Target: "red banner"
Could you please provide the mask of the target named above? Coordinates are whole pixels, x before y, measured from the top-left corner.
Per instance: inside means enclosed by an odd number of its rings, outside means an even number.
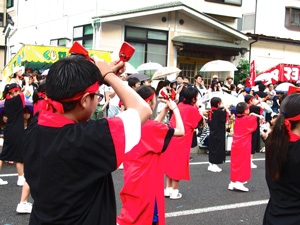
[[[250,82],[249,80],[250,84],[251,87],[255,86],[256,71],[255,70],[255,64],[254,59],[251,63],[250,68]]]
[[[257,75],[257,79],[259,79],[259,77],[263,75],[265,76],[265,80],[271,80],[272,79],[278,82],[278,81],[285,82],[295,82],[300,80],[300,67],[299,65],[279,64],[271,69]]]

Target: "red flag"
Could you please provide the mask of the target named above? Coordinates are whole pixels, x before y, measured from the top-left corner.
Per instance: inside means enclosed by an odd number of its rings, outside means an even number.
[[[251,63],[250,68],[250,85],[251,87],[255,86],[255,81],[256,75],[255,68],[255,64],[254,59]]]

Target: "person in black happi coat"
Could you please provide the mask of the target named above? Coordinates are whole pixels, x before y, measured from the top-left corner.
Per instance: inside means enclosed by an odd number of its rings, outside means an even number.
[[[221,164],[225,162],[226,155],[225,150],[225,125],[227,121],[229,116],[229,112],[223,109],[220,109],[221,104],[222,100],[218,97],[213,97],[211,100],[211,111],[209,115],[209,117],[208,124],[210,128],[209,149],[209,163],[208,170],[214,172],[221,172],[222,170],[221,168],[216,165],[217,164]]]
[[[257,117],[257,123],[258,125],[256,129],[252,134],[252,145],[251,154],[251,158],[252,160],[253,156],[255,153],[260,151],[260,126],[259,126],[261,118]],[[254,113],[258,115],[262,115],[263,113],[263,108],[256,105],[260,102],[255,101],[255,99],[253,95],[246,95],[245,97],[245,101],[250,107],[250,113]],[[251,168],[257,168],[257,165],[254,164],[251,159]]]
[[[150,117],[151,111],[147,103],[132,89],[121,81],[116,75],[124,71],[124,63],[115,61],[109,64],[103,60],[95,59],[95,64],[80,55],[74,55],[60,59],[51,66],[46,81],[46,99],[28,128],[24,144],[24,167],[27,180],[31,190],[31,194],[34,201],[29,225],[50,224],[97,225],[116,225],[116,207],[114,187],[111,173],[118,168],[124,159],[125,153],[130,151],[140,140],[141,125]],[[97,120],[88,120],[98,105],[99,87],[103,80],[112,86],[124,104],[127,110],[116,117]]]
[[[280,108],[281,113],[278,117],[266,145],[266,171],[265,175],[270,195],[270,198],[265,211],[263,223],[265,225],[300,225],[300,178],[299,174],[300,168],[300,94],[292,94],[284,99]]]
[[[11,161],[16,162],[16,166],[18,173],[18,178],[17,185],[22,187],[25,180],[23,174],[23,153],[22,144],[24,133],[24,128],[23,109],[25,105],[25,97],[20,88],[16,83],[6,84],[3,94],[4,98],[6,99],[4,104],[7,117],[7,122],[4,128],[4,142],[2,151],[0,154],[0,160]]]

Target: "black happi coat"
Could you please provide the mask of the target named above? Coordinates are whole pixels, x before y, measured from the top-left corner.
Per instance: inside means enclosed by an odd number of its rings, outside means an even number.
[[[209,162],[213,164],[219,164],[224,163],[226,158],[225,149],[225,125],[228,117],[228,113],[227,112],[222,110],[223,109],[220,109],[216,110],[212,110],[211,115],[209,115],[209,117],[208,124],[210,128],[209,145]]]
[[[268,168],[266,164],[266,174],[265,174],[268,187],[269,188],[270,198],[265,212],[263,224],[266,225],[300,225],[300,178],[299,174],[300,168],[300,140],[299,140],[295,142],[290,142],[287,156],[287,160],[285,166],[283,167],[283,171],[278,180],[272,181],[269,175]]]
[[[30,140],[26,138],[24,140],[24,152],[26,149],[26,155],[24,155],[24,167],[27,181],[31,189],[31,193],[34,200],[33,208],[30,219],[30,225],[47,224],[97,225],[109,225],[116,224],[116,207],[114,187],[111,174],[118,166],[121,163],[125,153],[125,136],[124,127],[122,121],[119,117],[76,123],[60,115],[42,110],[39,114],[38,120],[34,118],[27,130],[26,136],[30,136]],[[41,123],[42,119],[47,122]]]
[[[257,117],[257,123],[258,125],[256,129],[252,134],[252,145],[251,154],[255,154],[255,152],[259,152],[260,150],[260,125],[259,127],[260,122],[260,118]],[[250,109],[250,113],[254,113],[258,115],[261,115],[262,113],[262,108],[258,106],[250,106],[249,111]]]
[[[22,144],[24,133],[24,127],[23,108],[25,104],[25,99],[23,93],[22,93],[10,99],[6,99],[4,105],[7,118],[7,122],[3,130],[4,134],[4,142],[2,152],[0,155],[0,160],[12,161],[19,162],[23,162],[23,153]]]

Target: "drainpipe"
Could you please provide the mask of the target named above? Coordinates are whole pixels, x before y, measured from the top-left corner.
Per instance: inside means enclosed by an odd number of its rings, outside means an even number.
[[[249,46],[249,62],[251,65],[251,53],[252,45],[257,42],[259,41],[259,35],[255,41],[250,43]]]

